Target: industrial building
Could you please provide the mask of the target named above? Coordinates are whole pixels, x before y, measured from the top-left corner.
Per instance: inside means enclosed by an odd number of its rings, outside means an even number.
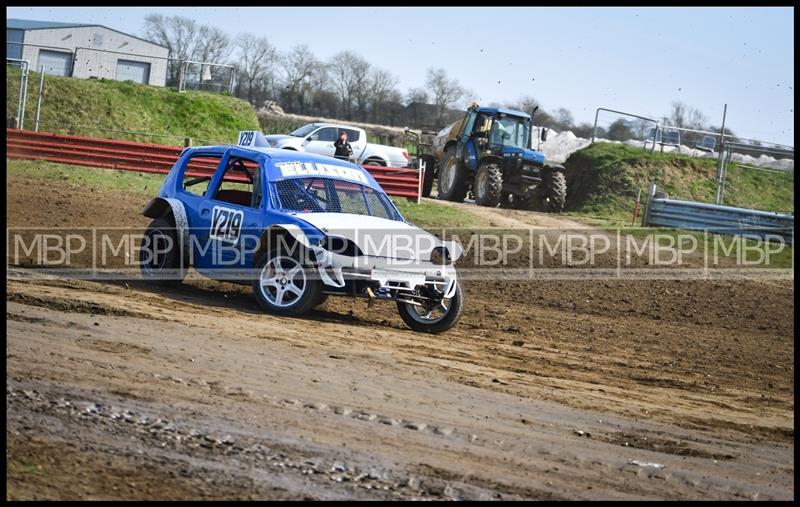
[[[7,58],[27,60],[32,71],[42,71],[49,74],[82,78],[110,79],[124,81],[128,80],[149,85],[165,86],[169,49],[138,37],[99,25],[13,19],[7,19]]]

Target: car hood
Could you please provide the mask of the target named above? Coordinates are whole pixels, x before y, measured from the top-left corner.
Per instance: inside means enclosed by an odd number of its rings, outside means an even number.
[[[431,234],[419,228],[404,222],[364,215],[341,213],[308,213],[297,216],[330,237],[335,236],[345,238],[356,244],[364,255],[390,258],[429,261],[432,249],[438,246],[447,246],[453,259],[461,255],[460,245],[452,246],[443,242]]]
[[[278,142],[287,140],[292,139],[302,139],[297,137],[283,134],[273,134],[264,136],[271,144]]]

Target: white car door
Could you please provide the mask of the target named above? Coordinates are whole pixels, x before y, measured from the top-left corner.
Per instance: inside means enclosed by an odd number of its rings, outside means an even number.
[[[348,135],[348,139],[351,146],[353,150],[353,157],[355,158],[359,156],[363,151],[367,143],[366,135],[362,135],[361,131],[353,129],[345,129]]]
[[[305,146],[305,151],[312,153],[333,157],[335,152],[334,143],[338,135],[338,129],[334,127],[323,127],[311,134],[307,139]]]

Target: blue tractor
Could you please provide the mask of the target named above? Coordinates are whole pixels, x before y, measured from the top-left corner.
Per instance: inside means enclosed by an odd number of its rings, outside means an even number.
[[[544,153],[532,148],[532,115],[519,111],[493,107],[479,107],[474,102],[463,118],[438,132],[433,143],[433,155],[425,165],[435,160],[435,171],[438,176],[439,198],[455,202],[462,202],[471,191],[477,205],[492,207],[500,206],[524,209],[537,209],[549,212],[561,212],[564,208],[566,197],[566,182],[563,166],[546,163]],[[426,176],[432,184],[434,171],[430,171]],[[542,141],[546,140],[546,128],[542,133]]]

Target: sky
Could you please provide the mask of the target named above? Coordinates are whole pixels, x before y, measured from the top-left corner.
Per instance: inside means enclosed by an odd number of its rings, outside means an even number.
[[[790,7],[673,7],[495,7],[336,7],[107,7],[7,7],[7,18],[99,24],[141,36],[145,17],[150,12],[189,17],[202,24],[217,26],[232,36],[246,31],[266,38],[282,52],[304,42],[323,61],[342,50],[353,50],[375,66],[390,71],[398,78],[401,92],[424,85],[427,68],[444,68],[450,78],[456,78],[481,104],[512,102],[526,94],[535,97],[547,112],[563,107],[571,111],[576,121],[593,123],[596,109],[602,107],[659,119],[668,113],[671,103],[678,100],[702,111],[713,125],[721,125],[724,104],[728,106],[726,123],[738,136],[794,146],[794,9]],[[601,112],[601,125],[617,118]]]

